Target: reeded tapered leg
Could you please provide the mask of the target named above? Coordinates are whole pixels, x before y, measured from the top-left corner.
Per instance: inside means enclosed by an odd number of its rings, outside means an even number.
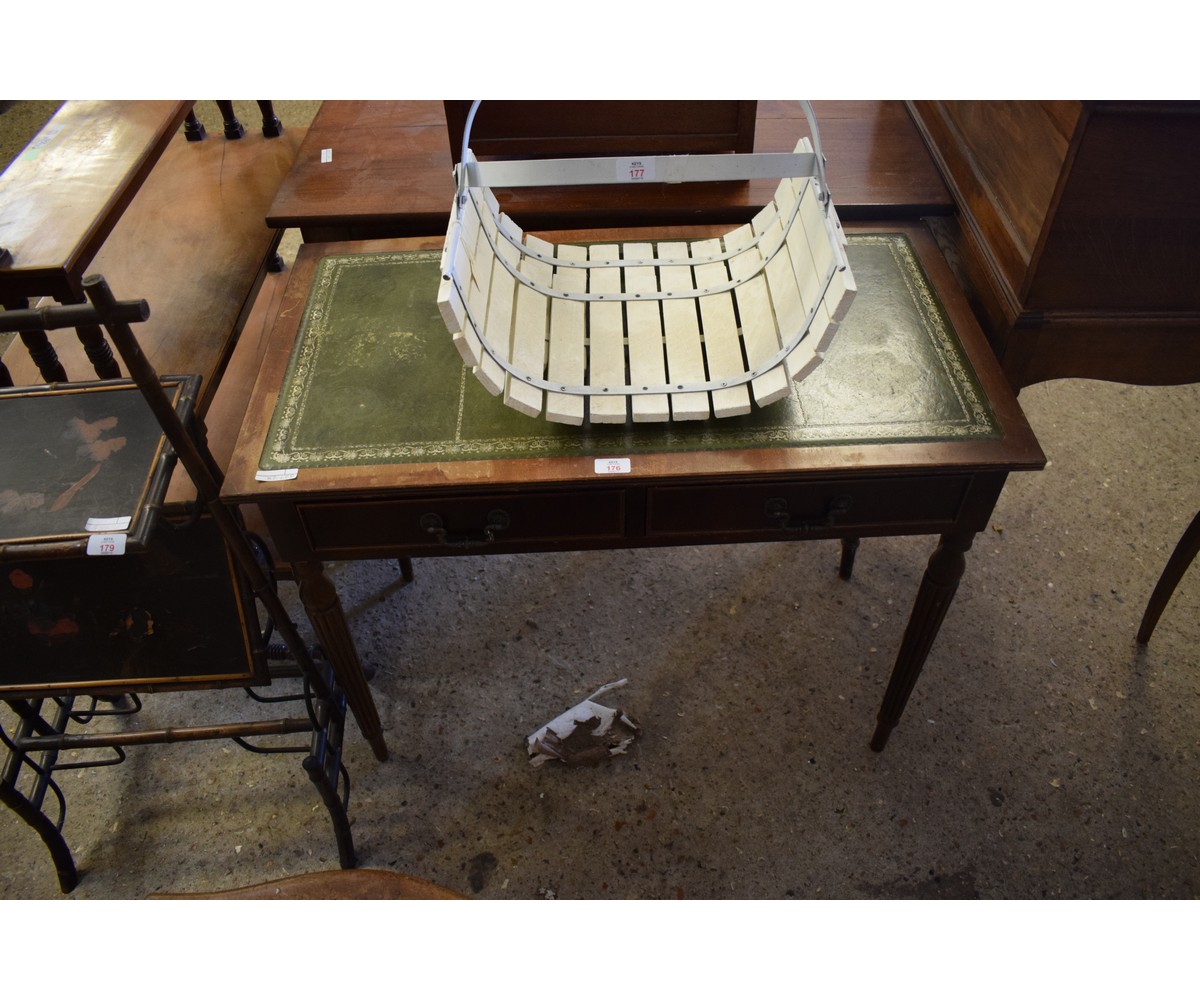
[[[839,569],[839,575],[842,580],[851,580],[855,558],[860,542],[860,538],[843,538],[841,545],[841,559]]]
[[[870,744],[872,751],[882,751],[904,710],[965,570],[965,554],[974,540],[974,533],[957,534],[949,533],[942,536],[925,572],[879,713],[877,727]]]
[[[337,591],[318,560],[293,563],[301,600],[320,644],[332,668],[349,706],[362,732],[379,760],[387,760],[387,750],[382,731],[382,725],[350,632]]]
[[[1137,636],[1137,643],[1142,644],[1148,643],[1156,625],[1175,589],[1192,562],[1200,552],[1200,512],[1198,512],[1179,540],[1154,589],[1145,611]]]

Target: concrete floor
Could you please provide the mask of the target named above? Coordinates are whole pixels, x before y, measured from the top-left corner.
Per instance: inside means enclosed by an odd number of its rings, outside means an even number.
[[[866,748],[880,699],[933,537],[864,540],[852,582],[838,580],[836,542],[419,560],[414,583],[400,588],[393,563],[337,564],[333,570],[365,662],[376,669],[373,687],[393,756],[378,763],[352,727],[345,758],[354,783],[350,811],[361,866],[406,871],[478,898],[895,899],[1192,898],[1200,891],[1200,798],[1198,794],[1200,566],[1184,579],[1147,648],[1133,641],[1144,604],[1171,550],[1200,503],[1200,387],[1146,388],[1066,380],[1028,388],[1020,400],[1051,464],[1044,472],[1014,476],[968,558],[967,572],[903,720],[882,755]],[[63,773],[67,837],[83,875],[74,899],[133,899],[158,891],[212,890],[337,866],[330,824],[296,758],[255,756],[227,743],[132,749],[121,767]],[[630,684],[607,698],[642,723],[631,751],[594,769],[529,768],[523,738],[601,684],[619,676]],[[0,899],[60,899],[53,867],[36,834],[5,810],[0,820]],[[244,710],[241,692],[147,697],[143,726],[226,716]]]

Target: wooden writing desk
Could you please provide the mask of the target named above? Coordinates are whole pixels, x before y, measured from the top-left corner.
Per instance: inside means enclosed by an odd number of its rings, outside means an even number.
[[[299,228],[309,242],[444,234],[453,194],[452,159],[443,104],[439,101],[325,101],[315,118],[290,174],[280,188],[268,214],[268,224],[277,228]],[[842,220],[910,218],[953,212],[953,201],[902,102],[825,102],[814,103],[829,168],[829,183]],[[706,198],[699,211],[695,192],[672,186],[623,191],[615,202],[610,191],[580,190],[499,192],[502,206],[527,229],[565,229],[704,222],[741,224],[771,200],[775,180],[726,185]],[[758,101],[754,152],[791,151],[807,129],[799,102]],[[322,150],[329,150],[328,162],[322,162]]]
[[[304,605],[366,737],[382,747],[381,727],[335,590],[321,560],[662,546],[899,534],[939,534],[887,690],[871,747],[882,749],[913,688],[965,566],[964,554],[987,523],[1009,471],[1041,469],[1045,459],[933,241],[920,225],[848,227],[859,295],[824,364],[786,399],[745,417],[682,424],[566,427],[517,414],[489,395],[462,366],[436,311],[439,240],[399,240],[301,246],[226,476],[222,495],[235,503],[257,505],[281,557],[293,565]],[[264,483],[257,473],[296,467],[295,478]],[[603,459],[628,458],[629,472],[608,475]],[[592,234],[555,234],[555,243],[586,239]]]

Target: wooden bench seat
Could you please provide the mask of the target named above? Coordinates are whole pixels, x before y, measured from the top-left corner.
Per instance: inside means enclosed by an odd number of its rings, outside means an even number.
[[[264,224],[271,201],[293,162],[305,129],[288,127],[279,138],[267,138],[254,129],[235,142],[216,135],[199,142],[187,142],[183,130],[178,128],[138,192],[93,257],[86,272],[102,274],[119,297],[145,299],[151,306],[150,320],[138,326],[138,338],[150,362],[162,374],[198,373],[204,376],[197,408],[204,413],[269,265],[274,262],[281,233]],[[95,376],[81,345],[61,336],[54,341],[68,378],[73,381]],[[17,385],[44,381],[21,343],[13,342],[2,357]]]

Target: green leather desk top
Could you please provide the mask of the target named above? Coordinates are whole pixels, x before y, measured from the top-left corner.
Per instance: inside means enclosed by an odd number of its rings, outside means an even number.
[[[259,465],[263,470],[417,462],[782,447],[798,445],[974,440],[1000,437],[999,425],[907,237],[898,233],[851,235],[848,254],[859,292],[821,367],[793,387],[791,396],[743,417],[662,424],[565,426],[520,414],[490,395],[464,367],[438,314],[439,253],[429,251],[372,253],[324,257],[318,266]]]

